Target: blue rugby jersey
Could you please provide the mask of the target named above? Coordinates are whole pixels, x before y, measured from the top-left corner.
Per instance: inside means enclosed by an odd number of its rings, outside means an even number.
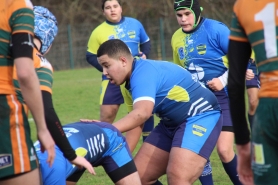
[[[126,44],[129,48],[133,56],[137,56],[139,55],[140,45],[150,40],[144,29],[143,25],[137,20],[133,18],[127,17],[123,17],[121,21],[117,23],[113,23],[106,21],[104,22],[100,25],[93,31],[91,35],[88,43],[88,47],[87,51],[93,54],[97,54],[97,51],[101,44],[106,41],[110,39],[119,39],[126,43]]]
[[[111,144],[111,134],[115,138],[117,138],[118,134],[116,130],[115,131],[111,130],[111,124],[101,122],[99,123],[89,123],[75,122],[77,123],[68,124],[63,126],[63,129],[71,145],[76,152],[77,155],[84,157],[94,166],[98,160],[108,155],[113,151],[109,147],[115,143]],[[67,159],[65,164],[66,170],[66,178],[72,174],[78,170],[78,168],[70,163]],[[39,158],[40,158],[40,143],[37,141],[34,145]],[[56,153],[62,153],[59,148],[55,146]],[[53,178],[57,177],[54,174]],[[115,145],[114,149],[118,147]],[[55,155],[58,156],[64,156],[62,155]],[[63,160],[62,158],[57,160]],[[43,165],[48,165],[47,163]],[[117,145],[117,143],[114,144]],[[124,143],[118,143],[123,144]]]
[[[190,32],[184,32],[181,27],[173,34],[171,42],[173,51],[173,62],[185,68],[204,84],[206,85],[208,81],[212,80],[213,78],[217,78],[224,74],[228,69],[228,61],[226,55],[228,50],[228,46],[229,38],[230,31],[226,25],[218,21],[205,18],[204,17],[195,29]]]
[[[163,123],[168,126],[176,126],[186,121],[190,117],[194,116],[200,113],[212,110],[221,110],[215,96],[211,91],[204,86],[193,76],[185,69],[172,63],[163,61],[158,61],[136,58],[133,64],[133,70],[129,82],[126,83],[126,88],[130,91],[133,100],[133,104],[141,100],[148,100],[154,102],[154,108],[153,113],[156,113]]]

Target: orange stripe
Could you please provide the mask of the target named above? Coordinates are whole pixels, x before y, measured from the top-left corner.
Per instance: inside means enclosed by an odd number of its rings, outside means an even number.
[[[4,39],[0,38],[0,42],[10,43],[9,42],[9,40]]]
[[[232,40],[243,42],[248,42],[248,40],[244,38],[238,37],[236,37],[231,35],[230,34],[229,39]]]
[[[20,131],[19,129],[21,144],[22,142],[22,151],[24,163],[24,172],[29,171],[31,170],[30,161],[29,150],[28,146],[26,142],[27,142],[25,130],[24,116],[23,115],[25,110],[22,110],[23,107],[21,103],[17,100],[16,96],[14,96],[15,102],[18,106],[18,120],[20,124]],[[28,122],[27,124],[29,124]],[[28,112],[28,109],[27,110]]]
[[[259,93],[259,97],[265,97],[274,98],[278,98],[278,70],[274,71],[268,72],[262,72],[260,75],[261,87]]]
[[[8,103],[9,107],[11,108],[10,121],[10,128],[12,148],[13,152],[14,166],[14,173],[16,174],[28,171],[32,170],[31,169],[29,161],[29,156],[28,149],[26,143],[25,133],[24,126],[22,111],[22,107],[18,100],[17,100],[15,96],[11,95],[9,95],[8,97],[7,95]]]
[[[10,129],[11,139],[12,149],[14,164],[14,170],[15,174],[20,172],[20,159],[18,157],[20,151],[18,146],[16,130],[16,125],[15,112],[15,106],[12,102],[11,96],[7,96],[8,104],[10,108],[11,111],[10,116]]]
[[[28,33],[33,36],[34,36],[34,33],[26,30],[18,30],[16,31],[15,31],[11,34],[20,33]]]
[[[278,57],[276,57],[274,58],[268,59],[260,62],[258,63],[257,64],[258,67],[264,65],[268,63],[273,62],[278,60]]]
[[[52,94],[52,89],[46,86],[44,86],[40,85],[41,92],[42,91],[46,91]]]

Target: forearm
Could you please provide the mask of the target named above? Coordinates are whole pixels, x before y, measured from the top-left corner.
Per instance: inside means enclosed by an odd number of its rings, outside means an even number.
[[[148,59],[149,57],[149,56],[151,48],[151,42],[149,41],[140,45],[140,51],[144,53]]]
[[[48,92],[46,91],[42,91],[43,102],[45,115],[45,118],[48,130],[49,130],[56,144],[60,149],[63,153],[64,156],[70,161],[74,160],[77,157],[75,152],[71,146],[64,132],[60,121],[53,107],[52,99],[52,95]]]
[[[230,107],[231,115],[233,123],[234,130],[236,143],[242,145],[248,143],[250,140],[250,134],[246,117],[245,94],[245,78],[246,68],[251,52],[251,46],[247,43],[232,41],[230,39],[228,56],[229,60],[229,68],[228,87],[228,91],[230,102]]]
[[[218,78],[222,84],[224,88],[227,84],[228,80],[228,69],[224,74],[219,77]]]
[[[146,120],[151,116],[149,114],[149,116],[143,113],[139,110],[134,109],[128,114],[124,117],[113,124],[120,132],[126,132],[135,128],[139,126],[144,124]]]
[[[142,130],[143,124],[127,132],[126,133],[126,140],[130,149],[131,152],[133,152],[136,147],[142,133]]]

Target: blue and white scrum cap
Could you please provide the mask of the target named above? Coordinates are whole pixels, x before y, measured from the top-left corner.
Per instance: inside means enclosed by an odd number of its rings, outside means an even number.
[[[56,18],[47,8],[40,6],[34,6],[34,10],[33,8],[34,14],[34,31],[35,37],[36,37],[40,40],[42,45],[40,50],[41,54],[45,54],[45,53],[53,43],[54,39],[58,32],[58,23]]]

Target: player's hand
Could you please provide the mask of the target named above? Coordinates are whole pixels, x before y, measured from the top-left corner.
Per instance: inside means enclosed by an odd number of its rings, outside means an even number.
[[[93,167],[84,157],[78,156],[73,160],[70,162],[75,165],[79,168],[82,169],[83,167],[87,169],[89,172],[90,173],[94,175],[96,175],[95,171]]]
[[[222,83],[221,82],[219,78],[213,78],[211,81],[207,82],[208,87],[214,91],[219,91],[223,89],[224,88]]]
[[[250,80],[254,78],[255,74],[254,75],[253,70],[249,69],[247,69],[246,72],[246,80]]]
[[[88,122],[86,123],[93,122],[102,122],[100,120],[96,120],[92,119],[93,120],[89,119],[80,119],[81,122]]]
[[[41,145],[41,150],[42,152],[47,151],[48,155],[47,163],[48,163],[50,167],[51,167],[54,161],[55,155],[55,143],[48,130],[46,129],[40,129],[42,130],[38,130],[37,135],[38,133],[38,140],[40,141]]]
[[[142,52],[140,50],[139,55],[139,57],[143,59],[147,59],[146,55]]]
[[[237,170],[240,181],[245,185],[254,185],[253,177],[253,173],[251,167],[251,146],[250,141],[248,144],[244,145],[238,145],[236,146],[238,154],[237,161],[238,159]]]

